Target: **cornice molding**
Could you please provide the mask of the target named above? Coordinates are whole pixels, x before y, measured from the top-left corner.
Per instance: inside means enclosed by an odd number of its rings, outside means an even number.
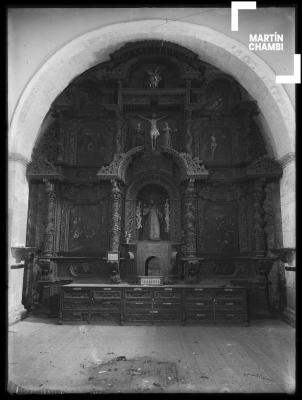
[[[278,161],[283,169],[284,169],[291,163],[295,161],[295,153],[291,152],[289,152],[279,159]]]
[[[21,163],[22,165],[27,166],[29,164],[30,160],[26,157],[19,153],[12,152],[14,153],[8,153],[8,161]]]

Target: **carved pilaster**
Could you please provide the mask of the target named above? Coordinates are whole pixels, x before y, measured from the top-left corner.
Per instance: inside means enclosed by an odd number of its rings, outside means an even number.
[[[124,149],[123,136],[123,129],[124,121],[121,112],[116,112],[116,138],[115,136],[116,152],[118,154],[123,153]]]
[[[269,250],[273,249],[275,246],[275,239],[274,220],[273,199],[273,188],[274,184],[271,182],[272,183],[268,183],[265,187],[265,198],[263,206],[265,213],[264,218],[265,224],[264,229],[266,234],[266,238],[267,248]]]
[[[55,190],[55,183],[45,179],[43,181],[45,184],[45,189],[47,197],[47,219],[45,231],[44,236],[44,241],[43,254],[48,257],[53,256],[54,254],[54,243],[55,221],[55,201],[56,197]]]
[[[187,153],[191,156],[192,156],[192,144],[193,140],[192,131],[192,111],[188,109],[185,123],[186,127],[186,137],[185,148]]]
[[[197,202],[198,210],[198,217],[197,215],[198,220],[197,239],[198,248],[200,252],[204,252],[205,250],[204,230],[205,226],[204,211],[206,203],[205,199],[199,198]]]
[[[239,242],[240,252],[247,252],[249,251],[248,230],[247,209],[246,211],[246,199],[242,198],[238,200],[238,222],[239,238]]]
[[[196,216],[196,207],[195,180],[190,178],[188,185],[184,194],[184,223],[185,245],[185,251],[187,257],[196,257],[197,250],[196,247],[196,226],[195,222]]]
[[[253,215],[254,219],[254,252],[258,255],[264,255],[266,251],[265,235],[264,226],[264,211],[263,209],[264,191],[265,178],[260,178],[255,181],[254,186],[254,211]]]
[[[112,187],[111,191],[112,209],[112,216],[111,239],[111,250],[114,251],[119,251],[120,240],[121,230],[121,209],[122,193],[117,181],[115,180],[111,180]]]

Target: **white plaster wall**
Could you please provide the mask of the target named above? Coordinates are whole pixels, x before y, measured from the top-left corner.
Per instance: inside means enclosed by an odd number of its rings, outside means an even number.
[[[295,188],[296,174],[295,167],[295,163],[296,162],[292,161],[284,168],[283,172],[283,176],[280,182],[280,194],[281,210],[282,220],[283,242],[283,247],[296,247],[296,235],[295,231],[296,225],[295,221],[296,211],[295,206],[296,208],[295,195],[296,195]]]
[[[8,238],[8,265],[9,269],[8,278],[8,299],[9,321],[14,323],[14,320],[19,318],[23,307],[21,304],[22,296],[23,277],[24,269],[10,269],[11,265],[16,263],[11,254],[10,247],[14,245],[25,245],[26,235],[26,230],[28,203],[28,185],[25,176],[25,171],[26,167],[24,162],[10,160],[8,166],[9,177],[8,186],[8,211],[9,215]]]

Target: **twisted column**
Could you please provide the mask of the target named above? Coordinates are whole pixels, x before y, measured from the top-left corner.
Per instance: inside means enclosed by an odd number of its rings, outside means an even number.
[[[121,206],[122,194],[120,189],[116,180],[111,180],[112,188],[111,192],[112,206],[112,216],[111,239],[111,250],[114,251],[119,251],[120,240],[121,228]]]
[[[196,217],[196,206],[195,201],[196,203],[195,196],[196,198],[195,191],[195,179],[190,179],[184,195],[184,223],[185,245],[185,251],[187,257],[196,257],[197,250],[196,245],[196,223],[195,225]]]
[[[254,252],[260,256],[265,254],[266,250],[265,236],[264,225],[264,211],[263,209],[264,191],[265,178],[260,178],[255,181],[254,186],[254,211],[253,215],[254,219]]]
[[[47,198],[47,222],[45,231],[44,236],[44,245],[43,252],[45,256],[50,257],[54,255],[54,236],[55,228],[54,224],[55,218],[55,201],[56,197],[55,190],[55,184],[44,178],[45,187]]]

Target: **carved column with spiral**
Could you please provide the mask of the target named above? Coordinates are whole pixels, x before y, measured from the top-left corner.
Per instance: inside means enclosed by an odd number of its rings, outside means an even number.
[[[47,216],[46,227],[44,235],[44,244],[43,253],[45,257],[50,257],[54,255],[54,244],[55,222],[55,201],[56,197],[55,190],[55,186],[54,182],[44,179],[45,187],[47,198]]]
[[[119,251],[120,242],[121,228],[121,211],[122,193],[117,181],[115,180],[111,180],[112,187],[111,191],[112,207],[112,216],[111,239],[111,250],[114,251]]]
[[[196,218],[196,202],[195,183],[195,179],[190,179],[184,195],[184,229],[185,245],[186,257],[196,257],[197,250],[196,245],[196,226],[195,222]]]

